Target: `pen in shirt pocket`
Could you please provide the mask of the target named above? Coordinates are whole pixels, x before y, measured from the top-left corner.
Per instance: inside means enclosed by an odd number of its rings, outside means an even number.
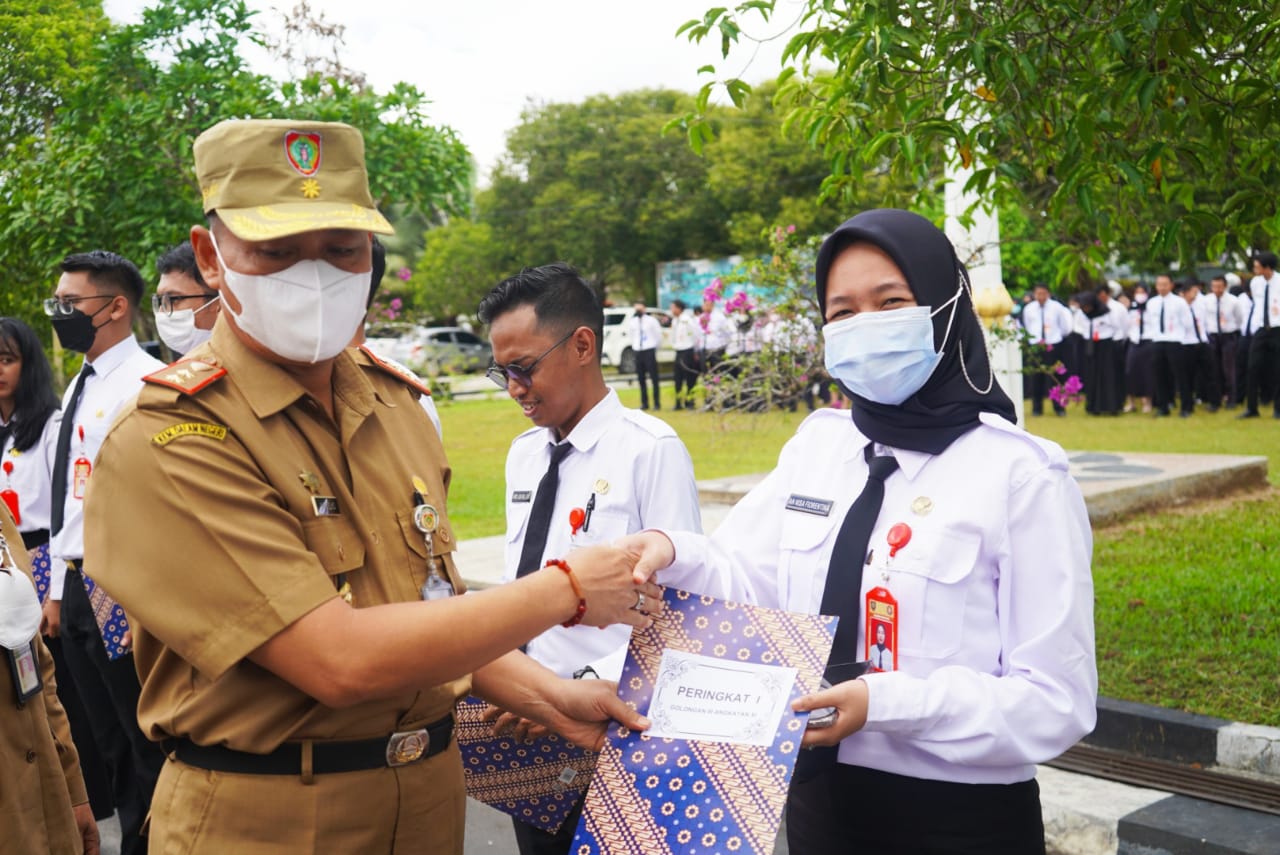
[[[595,507],[596,495],[594,491],[590,496],[588,501],[585,506],[585,513],[582,528],[581,529],[584,533],[588,531],[592,513]]]

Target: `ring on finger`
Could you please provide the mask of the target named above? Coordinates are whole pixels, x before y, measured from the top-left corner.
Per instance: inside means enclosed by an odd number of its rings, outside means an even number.
[[[637,603],[631,608],[636,611],[642,611],[645,603],[645,597],[643,593],[637,590]]]

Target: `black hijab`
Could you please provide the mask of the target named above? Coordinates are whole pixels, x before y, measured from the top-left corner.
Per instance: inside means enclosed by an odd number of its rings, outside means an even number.
[[[973,305],[968,274],[947,237],[926,218],[904,210],[880,209],[863,212],[842,224],[824,241],[818,253],[815,270],[816,297],[825,318],[827,277],[831,264],[844,249],[856,242],[869,242],[887,253],[901,270],[919,305],[939,307],[961,289],[947,346],[933,374],[919,391],[898,405],[886,405],[854,395],[840,384],[851,403],[853,421],[862,433],[880,444],[934,454],[942,452],[956,439],[978,425],[980,412],[992,412],[1016,424],[1015,406],[992,376],[984,335]],[[941,349],[952,309],[951,305],[933,317],[934,349]]]

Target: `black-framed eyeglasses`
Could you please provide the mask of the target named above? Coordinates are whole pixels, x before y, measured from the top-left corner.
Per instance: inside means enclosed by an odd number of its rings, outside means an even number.
[[[50,317],[59,316],[70,316],[79,302],[90,299],[115,299],[116,295],[88,295],[84,296],[61,299],[55,298],[48,298],[43,301],[43,308],[46,315]]]
[[[503,389],[507,389],[509,381],[513,381],[525,388],[529,388],[532,384],[532,376],[539,363],[553,351],[565,343],[578,329],[571,330],[534,360],[527,368],[514,364],[500,365],[495,362],[486,370],[486,376],[499,387]]]
[[[173,311],[181,309],[180,302],[191,300],[200,300],[211,301],[217,297],[217,293],[201,293],[192,295],[166,294],[156,294],[152,296],[152,307],[155,314],[171,315]]]

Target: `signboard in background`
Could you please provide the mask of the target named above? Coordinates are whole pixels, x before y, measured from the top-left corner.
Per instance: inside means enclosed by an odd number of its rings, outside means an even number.
[[[701,259],[661,262],[656,265],[656,282],[657,306],[667,308],[674,299],[681,299],[691,308],[702,304],[704,290],[711,287],[713,280],[727,276],[743,265],[744,257],[738,255],[717,259]]]

